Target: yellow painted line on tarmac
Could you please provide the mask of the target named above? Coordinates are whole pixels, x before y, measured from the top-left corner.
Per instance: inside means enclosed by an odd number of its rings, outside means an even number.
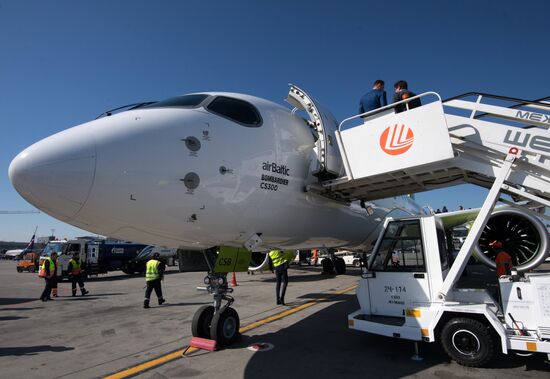
[[[180,349],[143,363],[104,377],[104,379],[121,379],[126,378],[152,368],[157,367],[181,357],[184,351],[186,355],[199,350],[198,348],[192,347],[187,347],[189,348]],[[238,332],[243,333],[269,323],[276,321],[293,314],[308,308],[319,303],[327,300],[334,296],[346,293],[356,288],[357,284],[353,286],[334,292],[326,296],[292,308],[247,325],[240,328]]]

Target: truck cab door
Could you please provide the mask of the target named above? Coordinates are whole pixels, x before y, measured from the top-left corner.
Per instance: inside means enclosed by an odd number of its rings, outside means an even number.
[[[87,252],[86,263],[89,265],[93,265],[98,263],[99,255],[99,249],[97,244],[89,244],[88,247]]]
[[[424,247],[419,219],[408,219],[410,220],[387,221],[383,236],[377,243],[369,265],[369,272],[372,272],[372,277],[368,278],[368,288],[371,314],[381,316],[404,317],[407,309],[428,304],[430,300],[430,285],[427,274]]]
[[[316,140],[312,153],[314,157],[311,166],[311,173],[322,181],[337,178],[343,173],[343,164],[339,149],[337,145],[335,133],[338,129],[338,123],[332,113],[321,105],[304,91],[295,85],[290,84],[290,89],[286,100],[298,110],[306,111],[309,119],[308,123]]]

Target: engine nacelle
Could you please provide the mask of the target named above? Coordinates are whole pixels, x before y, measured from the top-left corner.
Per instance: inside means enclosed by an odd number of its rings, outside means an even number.
[[[258,271],[268,271],[269,269],[269,256],[267,253],[257,252],[252,252],[251,262],[249,267],[249,271],[253,272]]]
[[[543,263],[548,255],[548,232],[545,226],[539,218],[528,213],[515,209],[504,209],[496,210],[491,216],[484,230],[474,251],[477,257],[481,262],[490,267],[495,268],[495,262],[496,254],[489,245],[492,241],[497,240],[502,242],[503,248],[511,257],[515,268],[520,272],[531,270]]]

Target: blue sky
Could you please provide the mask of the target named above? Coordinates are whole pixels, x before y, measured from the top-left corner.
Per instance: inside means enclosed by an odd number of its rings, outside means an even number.
[[[7,175],[9,163],[20,150],[46,136],[94,118],[105,110],[134,102],[160,99],[183,93],[212,90],[249,93],[282,103],[288,91],[287,83],[296,83],[331,110],[340,120],[357,112],[358,100],[376,78],[385,80],[389,88],[396,80],[405,79],[414,92],[437,91],[444,98],[471,91],[478,91],[531,99],[550,95],[548,33],[550,1],[467,1],[344,1],[336,2],[304,1],[50,1],[0,0],[0,206],[0,210],[20,210],[33,209],[12,188]],[[0,240],[27,240],[38,224],[38,235],[47,235],[53,229],[59,237],[72,237],[82,232],[45,215],[0,215]],[[461,186],[417,195],[418,203],[455,209],[460,205],[475,207],[481,204],[485,191],[471,186]]]

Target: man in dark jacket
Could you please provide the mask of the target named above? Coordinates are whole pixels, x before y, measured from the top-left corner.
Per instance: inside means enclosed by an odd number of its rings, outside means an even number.
[[[393,100],[394,103],[416,96],[416,94],[408,90],[408,84],[405,80],[400,80],[394,84],[394,88],[395,92]],[[411,109],[422,106],[420,99],[418,98],[405,103],[401,104],[395,106],[395,112],[398,113],[403,112],[407,110],[407,105],[408,103],[408,109]]]
[[[384,89],[384,81],[380,80],[376,80],[373,85],[373,89],[361,97],[360,101],[359,114],[361,114],[387,105],[387,100],[386,93]]]

